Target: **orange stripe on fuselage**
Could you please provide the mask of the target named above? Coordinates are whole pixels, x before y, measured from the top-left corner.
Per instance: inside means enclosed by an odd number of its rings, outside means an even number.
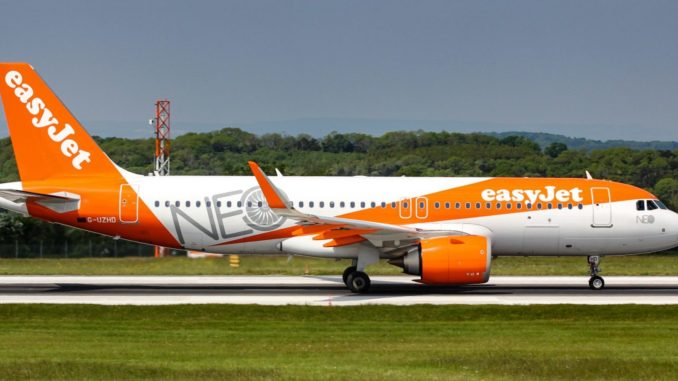
[[[547,187],[555,187],[555,192],[562,190],[568,191],[576,188],[580,190],[581,201],[574,200],[561,202],[556,199],[549,201],[536,201],[542,204],[543,211],[547,209],[547,204],[551,203],[554,210],[559,202],[566,208],[568,203],[588,205],[592,204],[591,188],[610,188],[611,202],[649,198],[655,198],[652,194],[642,189],[629,185],[609,181],[559,178],[494,178],[477,183],[420,196],[413,196],[408,202],[412,218],[402,218],[400,213],[401,201],[396,201],[395,208],[391,208],[391,203],[387,203],[385,209],[380,206],[341,215],[346,218],[400,225],[404,224],[423,223],[462,219],[495,216],[529,211],[527,207],[527,200],[519,201],[487,201],[482,196],[484,190],[505,190],[511,195],[514,190],[529,191],[546,191]],[[426,218],[417,218],[417,197],[422,202],[428,202]],[[537,206],[533,204],[532,211],[538,211]],[[517,203],[523,204],[521,209],[516,208]],[[447,202],[451,203],[449,209],[444,206]],[[461,208],[456,208],[455,203],[461,203]],[[481,208],[476,208],[476,203],[481,203]],[[511,203],[511,209],[507,209],[507,203]],[[491,208],[486,207],[488,202],[492,204]],[[471,208],[466,208],[466,203],[470,203]],[[435,208],[435,202],[439,203],[439,208]],[[501,208],[496,208],[497,204],[501,204]]]
[[[574,178],[493,178],[472,184],[419,196],[414,195],[408,200],[409,208],[416,207],[417,198],[425,198],[427,203],[427,216],[423,218],[416,218],[416,209],[410,209],[412,218],[401,218],[400,209],[402,201],[396,200],[388,201],[386,207],[379,206],[339,215],[338,217],[399,225],[419,223],[432,223],[443,221],[496,216],[509,214],[540,211],[535,204],[531,209],[527,209],[527,201],[486,201],[482,196],[484,190],[498,191],[505,190],[511,195],[515,190],[530,191],[539,191],[546,192],[547,187],[555,187],[553,191],[579,189],[580,201],[573,200],[562,202],[556,199],[549,201],[536,200],[543,205],[541,211],[548,210],[547,203],[551,203],[554,210],[560,202],[565,209],[570,202],[576,208],[577,204],[588,205],[592,204],[591,188],[609,188],[611,202],[616,202],[639,199],[655,199],[652,194],[642,189],[626,184],[603,180],[593,180]],[[290,238],[294,235],[306,235],[329,230],[326,225],[318,226],[316,231],[311,231],[312,226],[304,227],[309,231],[298,231],[299,227],[286,228],[222,243],[220,245],[276,239]],[[523,204],[521,209],[516,208],[517,203]],[[455,206],[457,202],[462,205],[458,210]],[[481,208],[476,208],[476,203],[481,203]],[[439,202],[439,208],[435,208],[435,202]],[[511,210],[505,207],[511,202]],[[491,208],[486,207],[488,202],[492,204]],[[466,203],[470,203],[471,208],[466,208]],[[501,204],[501,208],[496,208],[497,204]],[[449,202],[449,209],[444,206]],[[395,207],[390,206],[395,201]]]

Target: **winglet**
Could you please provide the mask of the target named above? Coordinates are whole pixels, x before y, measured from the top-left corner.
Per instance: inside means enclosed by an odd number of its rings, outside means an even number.
[[[288,209],[289,202],[280,190],[275,187],[270,180],[256,163],[250,160],[248,163],[263,193],[270,208],[275,209]]]

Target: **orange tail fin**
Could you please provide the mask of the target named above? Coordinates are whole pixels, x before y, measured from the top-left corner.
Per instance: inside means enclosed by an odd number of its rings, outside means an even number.
[[[118,169],[53,92],[49,88],[31,66],[25,63],[0,63],[0,92],[21,181],[27,182],[76,176],[104,176],[112,174],[119,175]]]

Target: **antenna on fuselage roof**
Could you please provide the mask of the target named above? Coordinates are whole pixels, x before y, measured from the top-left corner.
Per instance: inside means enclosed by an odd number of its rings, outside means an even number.
[[[586,175],[586,177],[589,181],[590,180],[594,178],[592,177],[588,170],[585,171]]]
[[[275,168],[275,170],[277,177],[283,177],[283,175],[278,168]]]

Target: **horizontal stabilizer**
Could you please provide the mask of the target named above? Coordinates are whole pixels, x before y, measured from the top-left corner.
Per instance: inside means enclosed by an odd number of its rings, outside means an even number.
[[[10,189],[0,189],[0,198],[10,201],[16,204],[24,204],[30,201],[34,201],[38,204],[59,213],[64,213],[79,209],[80,196],[64,192],[62,192],[55,194],[46,194]]]

